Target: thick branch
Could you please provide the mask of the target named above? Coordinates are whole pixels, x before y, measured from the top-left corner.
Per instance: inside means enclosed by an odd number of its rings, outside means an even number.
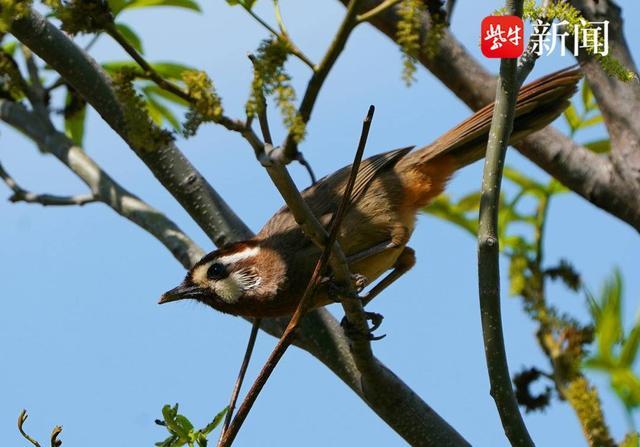
[[[637,118],[640,114],[640,83],[637,78],[627,83],[607,74],[595,57],[582,50],[578,56],[589,84],[592,89],[611,139],[611,160],[614,164],[616,173],[635,194],[629,194],[632,206],[640,206],[640,123]],[[621,8],[613,2],[595,2],[591,0],[571,0],[572,5],[579,9],[585,18],[591,22],[609,21],[608,35],[610,55],[629,69],[637,73],[637,69],[624,35],[622,13]]]
[[[251,234],[249,230],[224,201],[172,142],[167,142],[156,147],[142,147],[136,145],[132,134],[137,129],[129,129],[125,117],[125,112],[117,97],[109,78],[94,60],[74,44],[69,38],[36,12],[32,12],[12,24],[11,33],[63,76],[72,87],[89,102],[108,124],[122,137],[149,168],[155,176],[189,213],[210,238],[220,245],[239,238],[247,238]]]
[[[203,251],[173,222],[164,215],[122,187],[96,164],[83,149],[75,145],[63,134],[56,131],[49,123],[43,124],[35,112],[28,111],[23,105],[0,99],[0,119],[20,131],[34,141],[43,152],[52,154],[77,175],[89,188],[92,192],[91,196],[109,206],[118,213],[150,233],[166,246],[182,265],[187,269],[203,256]]]
[[[640,231],[640,194],[615,172],[614,166],[608,158],[602,157],[575,143],[571,139],[548,127],[518,142],[515,146],[520,152],[566,186],[595,205],[617,217]],[[449,30],[445,29],[441,38],[438,42],[438,50],[430,59],[424,51],[418,55],[418,61],[428,69],[473,110],[477,110],[494,100],[495,78],[475,60]],[[375,17],[369,22],[391,39],[395,40],[398,20],[398,16],[394,7]],[[368,0],[364,3],[367,8],[373,8],[385,0]],[[427,33],[430,24],[426,15],[423,21],[423,34]],[[611,4],[611,2],[597,2],[601,4]],[[339,0],[345,5],[348,0]],[[631,120],[632,114],[626,118]]]

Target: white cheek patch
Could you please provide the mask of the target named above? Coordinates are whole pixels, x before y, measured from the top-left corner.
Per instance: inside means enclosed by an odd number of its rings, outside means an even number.
[[[224,256],[217,259],[216,261],[227,265],[232,264],[256,255],[259,253],[260,249],[259,247],[250,247],[252,248],[247,248],[239,252]]]

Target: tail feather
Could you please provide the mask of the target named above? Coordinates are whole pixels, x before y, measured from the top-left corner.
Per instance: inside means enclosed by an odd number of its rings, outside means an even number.
[[[512,143],[544,127],[552,122],[568,107],[570,99],[576,91],[577,85],[582,76],[580,70],[575,68],[569,68],[550,74],[524,86],[520,91],[517,98],[513,131],[509,142]],[[469,118],[443,135],[433,143],[410,154],[404,161],[417,167],[427,162],[446,156],[453,158],[455,170],[472,163],[484,157],[495,103],[491,103],[478,111]]]

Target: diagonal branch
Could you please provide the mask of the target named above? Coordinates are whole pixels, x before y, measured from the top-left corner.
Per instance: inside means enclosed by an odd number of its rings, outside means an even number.
[[[68,37],[34,10],[12,23],[11,32],[14,36],[58,72],[79,94],[85,98],[111,127],[123,138],[163,185],[189,213],[210,238],[219,245],[241,238],[247,238],[251,233],[247,227],[171,141],[158,142],[156,147],[143,147],[135,134],[140,129],[131,129],[127,119],[127,109],[118,100],[114,87],[106,74],[90,56],[75,45]]]
[[[42,123],[38,116],[20,104],[0,99],[0,119],[29,137],[43,152],[52,154],[78,176],[89,188],[94,199],[103,202],[124,217],[133,222],[154,236],[172,253],[186,269],[202,258],[203,251],[173,222],[164,215],[125,189],[99,167],[95,161],[81,148],[75,145],[63,134],[55,130],[50,122]]]
[[[373,112],[373,107],[371,107],[363,125],[362,135],[358,146],[348,182],[340,204],[332,219],[330,231],[328,235],[321,255],[317,262],[312,275],[308,282],[301,299],[288,325],[278,343],[272,352],[241,406],[236,417],[222,437],[218,445],[220,447],[226,447],[231,445],[257,397],[273,371],[291,343],[301,319],[308,311],[312,303],[312,299],[320,279],[332,257],[340,256],[341,251],[336,240],[343,217],[349,202],[364,150]],[[259,117],[264,139],[268,145],[272,142],[267,120],[266,107],[263,97]],[[334,271],[335,276],[343,280],[345,276],[351,284],[349,271],[345,261],[341,271]],[[363,315],[362,307],[360,304],[360,315],[348,315],[353,319],[359,319],[366,331],[366,322]],[[296,197],[284,197],[287,203],[298,201],[304,202],[301,196],[298,192]],[[309,209],[309,214],[304,218],[307,223],[316,219]],[[371,357],[371,351],[369,345],[369,357]],[[350,308],[345,306],[345,312]],[[358,358],[356,354],[356,361],[358,364]],[[349,288],[353,289],[352,283]]]

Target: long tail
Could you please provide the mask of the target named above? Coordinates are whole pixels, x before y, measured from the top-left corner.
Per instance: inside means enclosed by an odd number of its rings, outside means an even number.
[[[493,103],[478,111],[469,118],[437,139],[434,143],[411,152],[398,162],[394,170],[404,180],[406,206],[418,209],[426,205],[444,190],[447,182],[455,171],[484,157],[494,109]],[[525,86],[520,90],[517,99],[513,131],[509,142],[512,143],[546,126],[558,117],[568,107],[570,97],[575,93],[577,85],[582,76],[579,70],[572,68],[559,71],[539,79]]]
[[[555,72],[526,85],[520,91],[517,98],[514,126],[510,141],[512,143],[544,127],[556,119],[569,106],[569,100],[576,90],[577,84],[582,76],[579,69],[571,68]],[[419,169],[418,165],[423,165],[445,156],[454,160],[454,170],[459,169],[484,157],[495,104],[491,103],[478,111],[469,118],[443,135],[430,145],[416,150],[405,158],[404,162],[412,164]]]

